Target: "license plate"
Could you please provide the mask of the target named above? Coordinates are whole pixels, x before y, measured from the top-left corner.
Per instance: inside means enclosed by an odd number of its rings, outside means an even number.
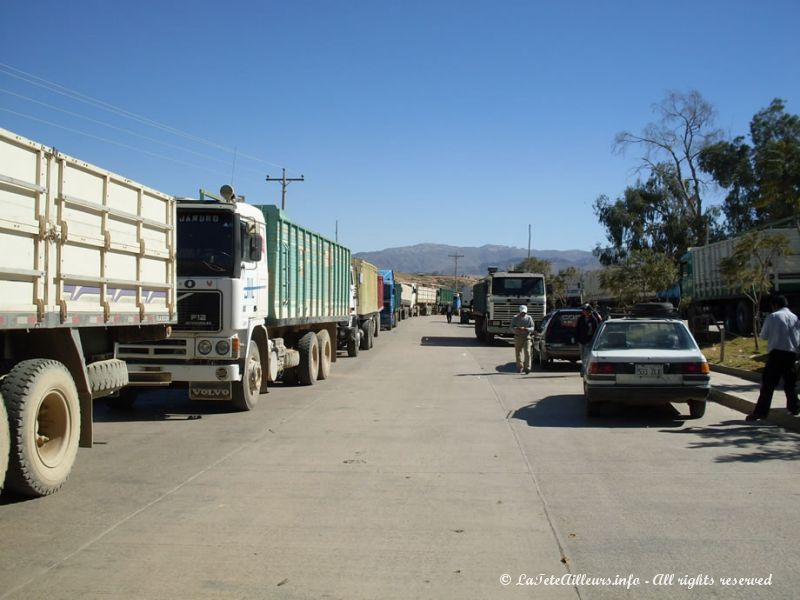
[[[635,364],[635,375],[640,378],[663,378],[663,364]]]

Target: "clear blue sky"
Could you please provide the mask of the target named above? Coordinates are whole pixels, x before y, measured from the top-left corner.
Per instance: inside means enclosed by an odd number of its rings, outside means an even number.
[[[800,113],[800,1],[751,1],[596,2],[384,0],[334,1],[309,0],[200,2],[3,0],[0,4],[0,63],[221,146],[215,147],[107,112],[10,75],[19,72],[0,67],[0,126],[168,193],[186,196],[230,182],[253,203],[280,203],[280,185],[263,181],[286,166],[289,176],[305,175],[306,182],[289,185],[287,210],[295,221],[331,237],[339,221],[339,240],[357,252],[428,242],[472,246],[490,243],[526,247],[528,222],[533,225],[533,249],[591,249],[605,237],[590,207],[600,193],[615,197],[635,181],[636,157],[612,154],[613,135],[622,130],[638,131],[654,117],[650,107],[670,90],[698,90],[718,110],[718,125],[732,134],[746,134],[751,116],[777,96],[786,100],[789,112]],[[52,106],[171,144],[166,146],[59,111]]]

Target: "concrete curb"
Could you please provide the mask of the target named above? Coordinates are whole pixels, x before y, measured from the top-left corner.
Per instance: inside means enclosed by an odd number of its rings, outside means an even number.
[[[712,387],[710,394],[710,399],[729,408],[736,410],[745,414],[750,414],[755,407],[755,403],[734,395],[720,391]],[[800,417],[791,416],[787,414],[784,408],[779,409],[771,409],[767,421],[781,426],[791,431],[800,432]]]
[[[722,365],[713,363],[710,363],[711,370],[754,382],[761,382],[761,374],[759,373]]]

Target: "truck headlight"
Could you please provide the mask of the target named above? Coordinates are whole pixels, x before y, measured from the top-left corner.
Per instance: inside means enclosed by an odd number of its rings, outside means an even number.
[[[215,347],[216,353],[224,356],[230,354],[230,343],[226,340],[218,341]]]
[[[212,349],[212,343],[208,340],[201,340],[197,345],[197,349],[200,354],[206,355],[210,353]]]

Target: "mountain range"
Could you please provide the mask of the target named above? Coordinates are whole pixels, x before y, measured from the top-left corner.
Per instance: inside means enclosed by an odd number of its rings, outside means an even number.
[[[497,245],[486,245],[479,247],[460,247],[438,244],[418,244],[410,246],[392,248],[376,251],[355,253],[355,257],[365,260],[383,269],[388,269],[408,273],[423,273],[449,275],[454,273],[455,261],[452,255],[461,255],[458,259],[458,275],[485,276],[488,266],[497,266],[502,270],[507,269],[527,258],[528,254],[527,249]],[[571,266],[583,271],[599,269],[601,265],[591,252],[579,250],[531,250],[531,257],[550,261],[553,273]]]

